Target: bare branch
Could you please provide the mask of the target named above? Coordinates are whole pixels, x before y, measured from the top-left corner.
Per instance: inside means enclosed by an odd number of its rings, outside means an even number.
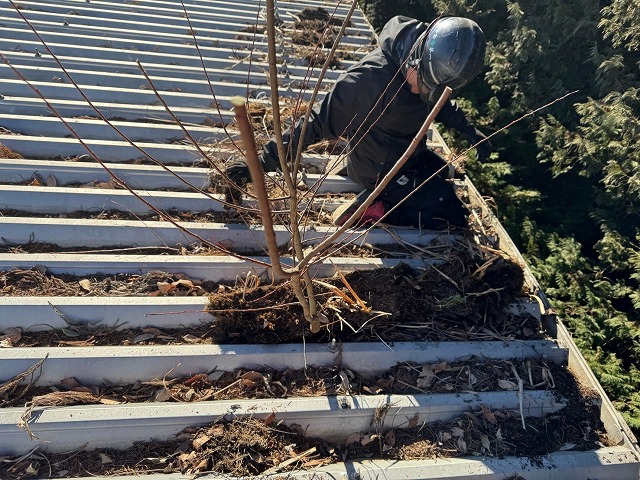
[[[264,175],[260,160],[258,157],[252,129],[248,117],[245,100],[243,97],[235,97],[231,100],[234,108],[237,123],[240,130],[242,140],[246,150],[245,154],[250,175],[255,189],[261,216],[269,256],[271,260],[274,271],[277,275],[288,277],[292,275],[284,271],[281,265],[277,242],[275,235],[272,215],[264,178]]]
[[[96,114],[131,146],[137,150],[150,160],[175,177],[194,191],[203,195],[213,201],[224,203],[223,201],[212,196],[207,192],[192,184],[174,172],[161,162],[156,159],[135,143],[105,116],[94,104],[87,96],[68,71],[64,65],[50,48],[47,43],[14,2],[13,0],[9,0],[10,4],[39,40],[58,66],[67,77],[73,86]],[[206,158],[209,158],[199,147],[195,141],[192,141],[200,153]],[[26,81],[21,74],[16,73],[23,81]],[[148,77],[147,77],[155,93],[156,90]],[[113,179],[123,183],[110,173]],[[4,62],[11,66],[5,58],[2,58]],[[178,124],[184,129],[180,121]],[[12,67],[13,72],[17,71]],[[62,120],[62,116],[57,117]],[[69,125],[63,121],[67,126]]]
[[[267,263],[235,253],[219,245],[214,244],[201,237],[197,234],[184,227],[174,220],[171,216],[160,210],[140,195],[116,175],[110,168],[91,148],[80,136],[75,130],[62,116],[58,111],[31,82],[24,77],[19,70],[14,67],[6,56],[0,52],[0,58],[45,104],[51,111],[67,128],[76,139],[89,154],[114,180],[119,185],[126,189],[127,191],[166,221],[170,223],[184,233],[194,238],[213,249],[234,257],[252,262],[260,265],[271,266]]]
[[[199,43],[188,12],[183,0],[180,0],[191,34],[194,40],[194,44],[197,51],[208,86],[214,100],[215,104],[221,123],[226,134],[229,139],[237,150],[242,154],[242,149],[237,145],[228,131],[223,119],[223,117],[214,91],[200,47]],[[180,122],[177,123],[182,126]],[[138,60],[138,65],[140,65]]]
[[[295,178],[299,169],[300,160],[303,148],[303,142],[311,112],[318,94],[321,83],[329,67],[346,29],[349,22],[358,4],[356,0],[352,0],[352,5],[338,33],[320,73],[306,110],[300,134],[297,151],[296,151],[293,164],[293,174]]]
[[[152,90],[163,106],[166,112],[173,118],[176,123],[182,130],[185,135],[203,157],[209,159],[208,155],[203,150],[180,120],[177,118],[155,86],[153,82],[143,66],[138,59],[136,62],[141,72],[149,84]],[[214,163],[210,162],[211,165],[215,171],[219,174],[231,185],[242,193],[251,196],[246,190],[241,188],[229,179],[225,172]],[[232,207],[239,210],[250,211],[254,211],[254,210],[227,202],[213,197],[206,192],[202,191],[203,194],[209,198],[219,202],[228,207]]]

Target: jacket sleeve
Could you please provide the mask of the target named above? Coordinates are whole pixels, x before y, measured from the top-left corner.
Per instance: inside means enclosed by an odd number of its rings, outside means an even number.
[[[442,123],[446,127],[455,129],[466,137],[475,134],[475,128],[468,120],[462,110],[454,100],[447,102],[441,110],[436,118],[437,121]]]
[[[303,141],[303,148],[326,139],[335,139],[341,137],[352,137],[357,133],[364,133],[360,127],[368,118],[373,119],[377,117],[376,110],[380,110],[380,106],[375,104],[381,92],[380,86],[372,79],[373,73],[370,69],[360,66],[347,72],[341,76],[321,103],[312,110]],[[302,117],[296,123],[293,129],[287,129],[283,134],[284,149],[287,157],[287,161],[291,161],[297,151],[303,123]],[[263,156],[264,167],[266,171],[273,171],[280,168],[276,140],[272,139],[264,145]]]

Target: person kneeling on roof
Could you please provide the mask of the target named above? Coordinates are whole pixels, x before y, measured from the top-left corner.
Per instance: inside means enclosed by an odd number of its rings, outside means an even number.
[[[347,176],[365,189],[355,199],[336,210],[333,215],[333,224],[342,225],[368,197],[371,191],[404,153],[447,85],[456,90],[468,84],[483,68],[486,42],[483,32],[474,21],[459,17],[440,17],[429,25],[408,17],[396,16],[385,25],[379,36],[380,46],[340,76],[322,102],[312,110],[303,142],[303,148],[326,139],[348,138]],[[449,169],[443,169],[384,219],[387,224],[425,228],[466,225],[465,210],[446,177]],[[420,142],[419,146],[397,175],[361,217],[359,225],[375,222],[445,164],[444,159],[427,147],[426,142]],[[455,102],[448,101],[435,119],[444,126],[457,129],[472,145],[486,138],[469,123]],[[280,166],[275,138],[264,145],[262,160],[264,171],[276,171]],[[229,165],[226,172],[229,179],[243,187],[250,179],[247,164],[240,160]],[[293,128],[283,132],[284,150],[291,155],[296,153],[303,122],[301,118]],[[491,150],[487,140],[476,146],[479,161],[486,160]]]

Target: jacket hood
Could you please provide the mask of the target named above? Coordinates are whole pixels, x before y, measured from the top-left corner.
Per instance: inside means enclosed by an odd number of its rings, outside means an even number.
[[[379,36],[379,42],[382,52],[399,67],[403,65],[411,52],[416,41],[427,29],[428,25],[412,18],[401,16],[397,16],[389,20],[382,30]]]

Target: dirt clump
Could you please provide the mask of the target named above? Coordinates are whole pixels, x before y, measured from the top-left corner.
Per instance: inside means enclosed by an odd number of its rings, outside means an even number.
[[[343,341],[379,341],[455,340],[529,338],[539,335],[538,319],[517,317],[509,311],[508,305],[524,295],[524,276],[519,266],[502,258],[482,263],[459,257],[419,271],[403,264],[396,267],[354,272],[346,275],[343,283],[338,279],[329,279],[320,283],[317,289],[318,302],[330,321],[319,334],[308,336],[308,341],[321,341],[335,339]],[[300,341],[306,325],[301,310],[287,284],[238,291],[234,290],[210,295],[209,309],[216,319],[210,332],[214,343],[264,343]],[[351,297],[350,288],[357,294],[358,299]]]
[[[304,8],[298,15],[299,20],[294,23],[296,30],[291,36],[293,44],[302,45],[321,45],[326,48],[332,47],[338,34],[339,28],[343,23],[342,19],[330,15],[328,11],[320,6],[316,8]],[[352,23],[349,21],[348,26]]]

